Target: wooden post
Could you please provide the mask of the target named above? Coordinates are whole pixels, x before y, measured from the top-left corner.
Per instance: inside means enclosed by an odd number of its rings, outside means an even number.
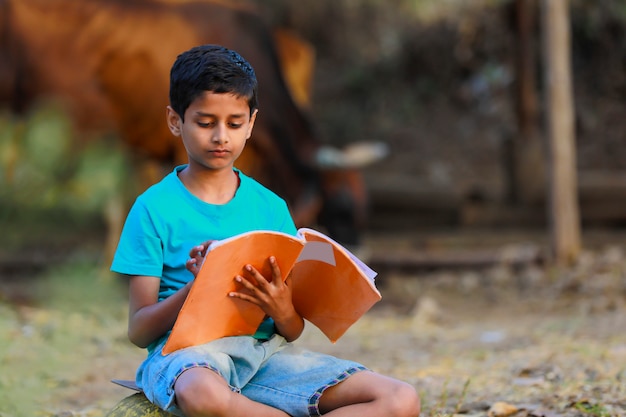
[[[570,55],[569,0],[542,0],[542,22],[544,43],[545,81],[547,97],[547,114],[548,130],[547,135],[549,155],[548,167],[549,171],[549,219],[551,250],[554,261],[558,264],[570,264],[577,260],[581,247],[580,215],[578,206],[574,120]]]
[[[524,138],[532,138],[536,136],[538,125],[538,101],[536,91],[536,83],[535,79],[536,61],[534,35],[537,28],[535,22],[536,0],[516,0],[515,5],[516,37],[516,79],[518,127]]]
[[[537,93],[536,72],[537,67],[536,42],[537,22],[537,0],[516,0],[514,5],[515,27],[515,99],[518,131],[511,143],[512,147],[506,155],[505,167],[509,176],[509,199],[511,203],[528,205],[545,204],[546,192],[546,182],[545,151],[539,129],[539,109]]]

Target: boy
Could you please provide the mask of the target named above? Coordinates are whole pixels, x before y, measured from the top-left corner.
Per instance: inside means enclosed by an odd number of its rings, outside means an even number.
[[[188,293],[207,243],[193,247],[207,239],[218,240],[251,230],[266,229],[296,234],[296,230],[285,202],[272,192],[233,167],[250,136],[257,114],[257,82],[252,66],[237,53],[217,45],[203,45],[182,53],[172,67],[170,77],[170,102],[166,116],[170,131],[182,140],[188,154],[188,164],[181,166],[138,197],[127,218],[111,269],[129,276],[129,338],[136,346],[148,348],[148,355],[137,371],[137,382],[151,402],[168,411],[181,416],[277,417],[318,415],[339,416],[413,417],[419,415],[419,398],[411,385],[374,373],[357,363],[317,353],[299,351],[289,343],[300,336],[305,324],[292,305],[289,277],[285,282],[273,257],[268,260],[272,266],[272,277],[265,277],[247,265],[248,277],[235,277],[242,290],[228,295],[259,305],[266,314],[266,318],[253,336],[227,337],[162,356],[161,350]]]

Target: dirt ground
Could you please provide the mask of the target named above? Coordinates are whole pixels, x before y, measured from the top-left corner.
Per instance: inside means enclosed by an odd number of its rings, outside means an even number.
[[[501,263],[479,268],[379,269],[378,285],[384,298],[334,345],[311,325],[296,343],[303,347],[357,360],[377,371],[409,382],[420,392],[424,416],[459,415],[492,417],[513,414],[517,416],[626,416],[626,255],[622,246],[611,243],[586,252],[575,267],[559,270],[532,263],[516,265]],[[0,349],[0,362],[5,371],[0,378],[0,392],[11,393],[11,398],[0,398],[0,416],[42,415],[47,416],[101,416],[131,392],[110,382],[112,378],[131,379],[144,354],[142,350],[131,346],[125,337],[126,297],[124,290],[91,266],[73,266],[71,270],[60,268],[54,273],[68,283],[63,298],[52,304],[13,302],[29,292],[21,282],[2,280],[1,321],[10,330]],[[399,239],[368,238],[366,246],[371,252],[399,249]],[[43,286],[43,293],[53,298],[55,293],[51,286]],[[85,277],[90,277],[91,287],[85,288]],[[440,237],[440,244],[451,244]],[[492,246],[503,251],[507,246]],[[75,295],[67,288],[76,288]]]
[[[514,132],[514,107],[510,97],[510,33],[507,21],[490,12],[492,18],[475,23],[467,19],[458,26],[445,24],[433,29],[411,24],[410,42],[390,64],[374,63],[363,74],[337,77],[338,69],[321,61],[316,96],[321,105],[316,114],[327,137],[384,141],[390,146],[391,156],[365,173],[369,185],[397,197],[395,202],[411,206],[400,216],[393,206],[385,219],[372,219],[378,228],[365,241],[365,255],[382,260],[387,254],[405,251],[433,256],[467,250],[486,249],[501,256],[501,262],[479,267],[412,266],[379,268],[378,284],[384,298],[333,346],[311,325],[297,342],[300,346],[360,361],[374,370],[410,382],[421,394],[424,416],[504,417],[626,416],[626,243],[624,230],[584,239],[586,250],[576,267],[557,269],[530,262],[512,265],[507,254],[522,247],[543,249],[546,240],[541,235],[493,230],[482,236],[465,236],[457,230],[444,233],[425,228],[435,222],[443,227],[458,224],[458,200],[476,190],[482,195],[500,197],[507,189],[500,153]],[[56,242],[42,251],[58,260],[50,271],[41,271],[40,243],[16,253],[5,253],[0,244],[0,417],[100,417],[131,392],[110,382],[111,378],[131,379],[145,352],[131,345],[126,338],[126,292],[114,279],[102,273],[95,253],[101,251],[80,239],[70,242],[72,256],[59,241],[66,238],[59,232],[47,234]],[[587,42],[576,49],[579,165],[588,171],[624,172],[623,119],[623,63],[619,51],[623,50],[622,26],[611,25],[613,14],[608,13],[607,32],[597,22],[576,33]],[[328,30],[326,16],[318,35],[328,39],[327,48],[339,48],[345,33]],[[477,44],[475,54],[450,57],[440,51],[454,51]],[[408,237],[406,220],[410,217],[421,232]],[[305,23],[313,21],[306,8],[298,7]],[[2,228],[2,243],[10,241],[10,227]],[[371,30],[353,31],[359,43]],[[354,61],[341,50],[349,69]],[[415,215],[417,203],[428,213]],[[334,25],[343,30],[347,23],[339,20]],[[327,49],[328,61],[339,59]],[[600,16],[583,10],[579,16]],[[343,7],[341,2],[330,2],[331,7]]]

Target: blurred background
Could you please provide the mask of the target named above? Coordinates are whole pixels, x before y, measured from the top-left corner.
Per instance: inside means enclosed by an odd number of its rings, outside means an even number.
[[[381,272],[379,285],[397,300],[395,314],[414,312],[418,298],[414,283],[433,271],[448,270],[465,273],[500,265],[504,256],[514,268],[534,271],[515,281],[549,282],[550,215],[549,208],[546,62],[539,1],[528,0],[370,0],[295,2],[289,1],[93,0],[0,0],[0,309],[0,367],[0,416],[11,416],[43,407],[31,397],[51,398],[53,391],[76,384],[68,369],[73,360],[56,355],[77,349],[86,333],[71,334],[71,329],[95,328],[97,335],[89,335],[88,354],[125,355],[125,288],[106,271],[125,216],[136,195],[183,160],[180,147],[170,139],[164,122],[169,68],[177,54],[200,42],[221,43],[238,50],[255,65],[260,83],[262,125],[241,167],[285,196],[302,226],[321,228],[354,250]],[[576,183],[575,188],[584,255],[611,248],[611,258],[621,263],[626,223],[626,0],[570,0],[569,17]],[[23,363],[43,356],[54,359],[35,364],[36,372],[23,372]],[[617,270],[617,295],[623,299],[626,285],[622,268]],[[465,275],[451,286],[477,280]],[[117,301],[102,305],[104,293]],[[580,265],[577,254],[570,264]],[[71,407],[71,401],[56,407]]]

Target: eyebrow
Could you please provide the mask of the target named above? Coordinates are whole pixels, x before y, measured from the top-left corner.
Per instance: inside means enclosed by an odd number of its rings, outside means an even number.
[[[197,116],[202,117],[216,117],[216,115],[210,113],[200,112],[202,111],[198,111],[194,114]],[[232,114],[227,117],[238,118],[245,118],[246,114],[247,113],[239,113],[235,114]]]

